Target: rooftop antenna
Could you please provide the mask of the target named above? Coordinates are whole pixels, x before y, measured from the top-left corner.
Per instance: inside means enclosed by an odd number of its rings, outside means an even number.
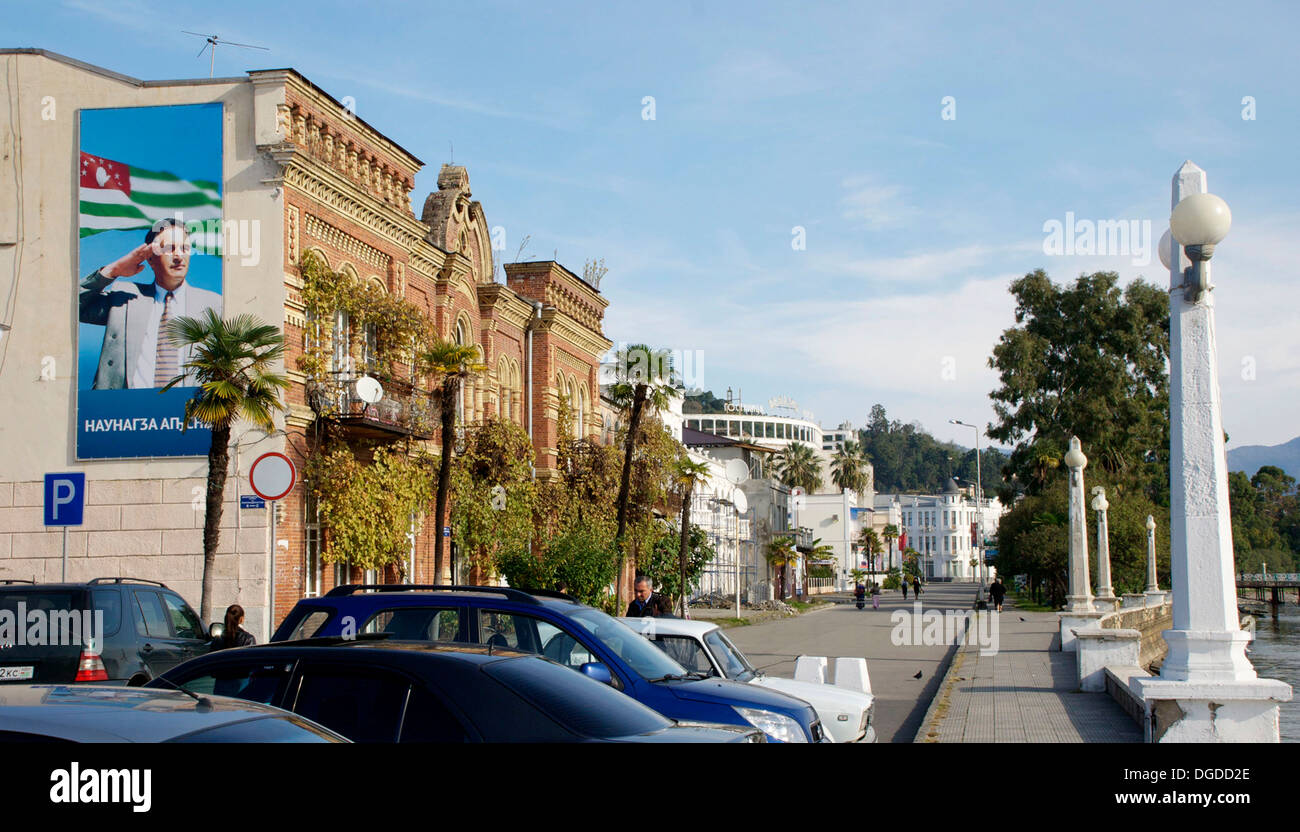
[[[213,78],[215,59],[215,51],[218,44],[233,46],[242,48],[259,49],[265,51],[270,51],[265,47],[245,44],[222,40],[216,35],[206,35],[199,33],[181,30],[183,33],[191,35],[205,38],[206,42],[204,46],[195,57],[200,57],[204,51],[211,47],[210,64],[210,78]]]
[[[454,148],[453,144],[451,140],[449,141],[450,164],[454,166]]]

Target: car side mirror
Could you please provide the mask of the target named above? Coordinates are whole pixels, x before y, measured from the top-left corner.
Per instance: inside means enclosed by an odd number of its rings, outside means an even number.
[[[224,634],[224,624],[220,622],[215,622],[210,625],[209,631],[210,639],[215,640],[222,638]]]
[[[579,669],[581,673],[599,682],[609,685],[613,685],[613,679],[609,668],[604,664],[600,662],[588,662],[581,665]]]

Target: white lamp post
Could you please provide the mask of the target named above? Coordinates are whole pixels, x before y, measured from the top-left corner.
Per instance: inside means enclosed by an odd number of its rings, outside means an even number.
[[[986,572],[984,557],[984,541],[982,491],[982,468],[980,460],[980,448],[979,441],[981,432],[978,427],[958,420],[950,419],[951,424],[969,427],[975,430],[975,447],[977,454],[977,496],[976,500],[977,508],[976,514],[977,528],[977,553],[980,585],[977,595],[977,600],[982,598],[985,586]]]
[[[1170,230],[1183,251],[1175,251],[1171,241],[1164,241],[1159,254],[1170,269],[1171,576],[1173,628],[1163,634],[1170,648],[1158,678],[1136,680],[1136,686],[1149,706],[1148,739],[1167,742],[1214,741],[1279,741],[1278,702],[1290,700],[1291,688],[1280,681],[1259,679],[1244,652],[1251,635],[1240,630],[1237,606],[1225,453],[1216,352],[1213,294],[1209,261],[1231,226],[1231,213],[1223,200],[1207,192],[1205,171],[1186,161],[1174,176]]]

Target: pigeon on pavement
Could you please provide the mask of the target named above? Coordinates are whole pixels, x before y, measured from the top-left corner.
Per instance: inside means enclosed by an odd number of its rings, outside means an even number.
[[[915,679],[921,679],[923,675],[922,671],[918,671],[913,677]]]

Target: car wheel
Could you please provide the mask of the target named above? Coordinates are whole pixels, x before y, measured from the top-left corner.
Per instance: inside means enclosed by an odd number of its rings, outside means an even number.
[[[148,676],[142,674],[138,674],[135,676],[131,677],[127,684],[128,687],[140,687],[145,685],[150,680]]]

